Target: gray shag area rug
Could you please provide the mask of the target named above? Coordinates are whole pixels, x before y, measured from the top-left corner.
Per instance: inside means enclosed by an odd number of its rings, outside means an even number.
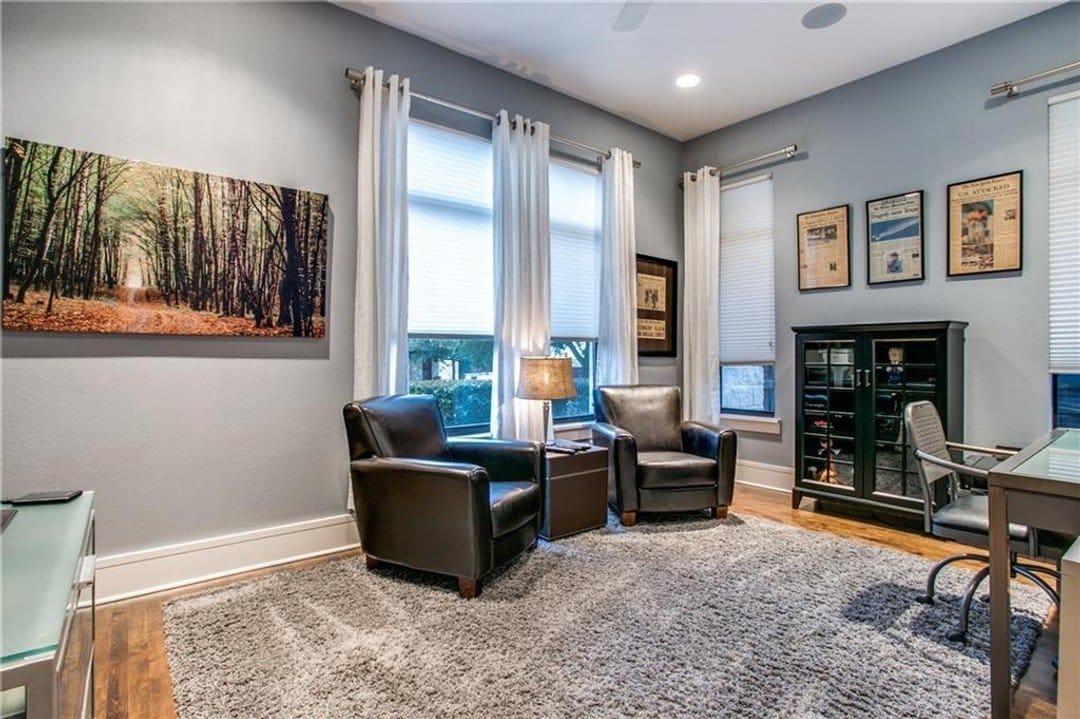
[[[969,572],[953,567],[943,573],[936,606],[915,603],[931,563],[917,556],[753,517],[714,520],[684,517],[622,529],[611,519],[607,528],[539,547],[487,579],[480,599],[460,601],[454,580],[399,568],[366,570],[361,556],[337,560],[310,569],[287,571],[168,603],[165,608],[166,641],[177,710],[181,719],[233,717],[638,717],[936,717],[975,718],[989,713],[987,604],[975,602],[968,645],[946,640],[958,617],[958,598]],[[1014,585],[1014,666],[1020,675],[1029,661],[1049,604],[1037,590]]]

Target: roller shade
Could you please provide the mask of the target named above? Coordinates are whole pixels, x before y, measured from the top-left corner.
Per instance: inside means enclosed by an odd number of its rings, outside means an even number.
[[[566,164],[553,161],[550,166],[549,179],[551,244],[551,337],[556,338],[592,339],[598,336],[599,284],[599,241],[601,230],[601,194],[599,173],[588,167]]]
[[[1051,373],[1080,374],[1080,93],[1074,93],[1050,99],[1049,114],[1048,200],[1049,210],[1049,362]]]
[[[775,362],[775,304],[774,281],[773,192],[771,175],[762,177],[720,188],[720,364],[770,364]]]
[[[494,282],[492,208],[493,164],[491,142],[476,137],[414,121],[410,124],[408,167],[409,222],[409,334],[492,335],[494,323]]]

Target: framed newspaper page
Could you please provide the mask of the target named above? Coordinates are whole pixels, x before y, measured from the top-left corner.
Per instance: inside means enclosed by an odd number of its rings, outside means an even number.
[[[947,262],[947,274],[951,277],[1022,270],[1022,170],[948,185]]]
[[[676,262],[669,260],[638,254],[636,258],[636,331],[638,342],[638,352],[640,356],[675,357],[677,336],[676,295],[678,284]]]
[[[799,291],[848,287],[851,281],[850,255],[850,204],[797,214],[798,275]]]
[[[866,201],[867,284],[880,284],[924,280],[924,245],[923,190],[918,190]]]

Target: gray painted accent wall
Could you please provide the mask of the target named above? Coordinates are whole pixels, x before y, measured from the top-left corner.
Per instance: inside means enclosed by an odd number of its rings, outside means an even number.
[[[791,467],[793,463],[794,421],[793,324],[950,319],[967,321],[966,437],[979,444],[1021,444],[1047,431],[1049,420],[1047,257],[1047,98],[1078,86],[1076,77],[1044,82],[1007,101],[989,99],[988,88],[994,82],[1076,61],[1080,43],[1080,4],[1070,3],[866,78],[688,142],[682,163],[686,169],[728,163],[794,142],[807,151],[799,160],[774,166],[777,315],[777,413],[784,425],[780,438],[740,433],[740,458]],[[945,279],[946,184],[1017,169],[1024,170],[1024,252],[1022,273],[981,278]],[[869,287],[866,280],[865,200],[919,188],[925,189],[926,280],[916,284]],[[847,203],[852,205],[852,288],[798,293],[795,224],[797,213]]]
[[[598,146],[627,148],[644,164],[635,174],[638,243],[642,252],[681,260],[679,197],[674,182],[682,164],[680,143],[536,84],[329,4],[196,4],[3,3],[3,131],[8,134],[140,160],[329,193],[334,216],[331,262],[329,337],[319,341],[33,335],[6,334],[3,339],[3,494],[55,487],[97,489],[99,550],[108,554],[340,513],[345,508],[347,468],[340,408],[351,397],[358,101],[344,80],[344,67],[374,66],[410,76],[415,89],[490,111],[503,107],[550,123],[554,133]],[[643,380],[673,384],[678,376],[675,360],[646,360]]]

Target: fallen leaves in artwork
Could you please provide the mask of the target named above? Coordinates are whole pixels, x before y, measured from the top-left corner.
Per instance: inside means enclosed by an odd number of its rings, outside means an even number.
[[[125,303],[109,299],[96,299],[88,300],[54,297],[51,313],[46,313],[48,294],[44,292],[28,292],[24,304],[17,303],[13,300],[3,300],[3,328],[8,331],[36,331],[88,333],[293,337],[292,325],[257,328],[251,318],[218,315],[212,312],[199,312],[180,306],[171,306],[159,301],[134,301]],[[325,325],[323,319],[315,319],[313,337],[324,337]]]

